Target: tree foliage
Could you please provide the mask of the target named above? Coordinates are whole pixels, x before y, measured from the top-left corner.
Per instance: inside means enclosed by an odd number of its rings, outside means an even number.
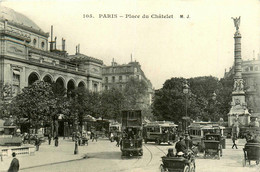
[[[32,127],[36,127],[40,125],[43,121],[50,121],[52,118],[53,112],[52,110],[57,108],[56,105],[56,100],[53,93],[52,88],[50,84],[42,81],[36,81],[36,82],[29,86],[23,89],[21,94],[19,94],[13,99],[12,104],[15,116],[19,119],[22,118],[27,118],[29,122]]]
[[[179,122],[183,116],[186,116],[186,105],[187,107],[187,115],[194,120],[201,120],[206,121],[210,120],[215,121],[219,120],[221,118],[226,118],[228,112],[230,108],[231,95],[232,89],[232,80],[229,78],[218,80],[217,78],[210,76],[203,77],[199,77],[193,78],[188,79],[189,87],[189,93],[184,95],[183,90],[184,78],[172,78],[168,80],[164,83],[163,88],[156,90],[152,107],[153,114],[160,120],[170,120],[174,121]],[[213,95],[214,91],[218,97],[215,99],[213,99]]]

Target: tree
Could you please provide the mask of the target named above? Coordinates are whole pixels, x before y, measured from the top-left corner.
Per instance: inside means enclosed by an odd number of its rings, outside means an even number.
[[[92,92],[83,87],[79,87],[74,90],[73,89],[70,99],[70,103],[71,101],[70,107],[71,119],[75,120],[74,121],[74,125],[76,125],[76,130],[78,130],[77,126],[79,122],[79,124],[81,127],[82,128],[84,120],[87,115],[90,115],[94,117],[98,117],[99,114],[100,116],[100,109],[101,105],[100,100],[100,94],[96,92]]]
[[[182,78],[171,78],[164,83],[163,88],[155,91],[154,101],[153,102],[152,107],[152,111],[157,120],[162,120],[177,121],[181,121],[181,117],[185,116],[185,96],[182,92],[184,79]]]
[[[141,109],[141,107],[145,100],[145,96],[147,95],[147,91],[148,87],[145,81],[137,79],[138,78],[131,77],[130,78],[125,87],[123,91],[125,98],[125,105],[124,105],[126,109]]]
[[[43,81],[36,81],[36,82],[29,86],[23,89],[21,94],[19,94],[13,99],[12,104],[14,115],[18,120],[18,122],[20,118],[27,118],[30,126],[36,129],[36,133],[38,128],[44,121],[48,121],[50,120],[49,116],[54,113],[52,113],[52,109],[55,109],[56,104],[56,100],[53,93],[52,88],[50,84]]]
[[[103,118],[114,119],[119,119],[120,111],[123,109],[124,105],[125,99],[124,95],[122,91],[115,87],[112,87],[111,89],[103,91],[101,94],[101,113]]]
[[[217,78],[209,76],[200,77],[192,78],[188,79],[189,87],[189,91],[188,95],[183,94],[183,86],[185,79],[183,78],[172,78],[168,80],[164,83],[163,87],[155,92],[154,101],[152,107],[153,114],[160,120],[169,120],[177,122],[180,122],[182,117],[185,116],[186,97],[187,96],[187,114],[191,119],[196,120],[202,120],[206,121],[211,120],[219,120],[220,117],[222,117],[220,109],[221,107],[221,99],[222,97],[218,97],[219,92],[223,90],[222,84],[218,80]],[[215,91],[217,94],[217,100],[212,101],[212,95]]]

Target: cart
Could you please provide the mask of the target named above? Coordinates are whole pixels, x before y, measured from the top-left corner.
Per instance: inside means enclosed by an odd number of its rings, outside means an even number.
[[[243,167],[246,166],[246,162],[250,163],[248,164],[251,165],[251,161],[256,161],[257,166],[258,165],[260,160],[260,143],[246,143],[244,149],[243,147],[244,154]]]
[[[222,150],[221,139],[221,135],[219,134],[207,134],[206,136],[205,134],[204,146],[205,144],[204,157],[205,159],[208,156],[213,157],[217,156],[217,160],[218,158],[219,160],[222,155]]]
[[[162,159],[163,164],[160,165],[160,168],[161,172],[195,172],[195,161],[194,156],[190,156],[184,157],[186,156],[178,157],[179,156],[173,157],[169,157],[163,156]]]

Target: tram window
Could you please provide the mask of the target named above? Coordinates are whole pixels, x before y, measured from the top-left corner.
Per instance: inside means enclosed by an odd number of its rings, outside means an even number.
[[[160,132],[160,128],[159,127],[155,127],[154,130],[154,132]]]
[[[201,135],[201,131],[198,131],[198,135]]]

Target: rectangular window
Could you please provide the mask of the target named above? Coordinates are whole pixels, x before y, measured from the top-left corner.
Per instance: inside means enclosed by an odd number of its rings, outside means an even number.
[[[119,81],[122,81],[122,76],[119,76]]]

